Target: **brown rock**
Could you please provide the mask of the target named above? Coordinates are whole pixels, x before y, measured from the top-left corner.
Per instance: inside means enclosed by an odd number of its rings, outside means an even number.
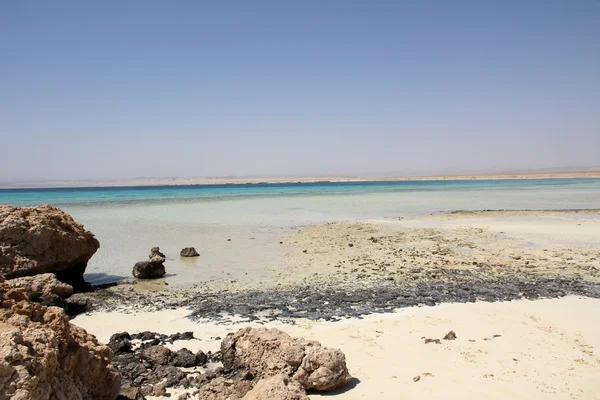
[[[165,254],[164,254],[160,251],[159,247],[152,247],[149,255],[149,259],[153,259],[155,257],[159,257],[164,259],[166,258]]]
[[[167,365],[174,359],[174,354],[171,350],[166,347],[157,345],[158,346],[151,346],[146,348],[142,351],[142,355],[148,360],[154,364],[163,365]]]
[[[137,278],[142,279],[151,279],[158,278],[166,274],[166,270],[163,264],[164,260],[157,256],[149,261],[141,261],[135,264],[132,271],[132,275]]]
[[[53,294],[65,299],[73,294],[73,287],[58,280],[54,274],[49,273],[39,275],[10,279],[5,282],[6,285],[13,288],[22,288],[30,299],[35,294]]]
[[[198,395],[198,400],[241,400],[252,388],[252,382],[247,380],[239,380],[229,379],[222,377],[216,377],[207,383],[201,386]]]
[[[112,352],[84,330],[69,323],[66,314],[60,309],[30,302],[21,290],[12,288],[0,283],[0,397],[16,399],[50,399],[114,400],[120,390],[121,379],[110,364]]]
[[[182,257],[198,257],[199,255],[199,254],[194,247],[186,247],[181,250],[180,255]]]
[[[59,280],[70,284],[76,288],[86,286],[83,276],[88,261],[99,247],[99,243],[91,232],[84,229],[83,225],[76,222],[70,216],[59,209],[52,206],[26,207],[0,206],[0,271],[7,279],[52,272],[57,274]]]
[[[223,365],[227,369],[249,369],[256,378],[264,378],[282,374],[293,377],[306,389],[312,389],[320,391],[329,391],[346,385],[352,378],[347,369],[344,355],[340,350],[324,348],[317,341],[309,341],[299,338],[293,338],[284,332],[277,329],[255,328],[246,327],[227,337],[222,341],[221,348]]]
[[[446,340],[455,340],[457,337],[456,333],[452,330],[445,335],[443,339]]]
[[[273,399],[284,400],[307,400],[309,399],[303,387],[297,382],[284,375],[277,375],[259,381],[252,390],[247,393],[243,398],[245,400],[269,400]]]

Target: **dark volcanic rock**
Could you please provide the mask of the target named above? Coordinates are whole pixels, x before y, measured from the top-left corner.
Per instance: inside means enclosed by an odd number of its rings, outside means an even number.
[[[195,257],[199,256],[199,254],[194,247],[187,247],[183,249],[182,249],[180,253],[180,256],[183,257]]]
[[[126,332],[118,333],[114,334],[110,337],[108,345],[115,355],[123,353],[128,353],[132,351],[131,336]]]
[[[198,364],[198,360],[195,354],[185,348],[184,348],[177,351],[171,361],[171,364],[177,367],[185,367],[185,368],[197,366]]]
[[[169,338],[169,339],[171,342],[179,340],[189,340],[194,338],[194,336],[193,332],[189,331],[187,331],[182,333],[178,333],[172,334]]]
[[[199,350],[196,354],[197,365],[200,366],[204,366],[208,361],[208,356],[201,350]]]
[[[159,365],[169,365],[174,358],[174,353],[169,349],[163,346],[151,346],[142,350],[142,355],[148,360],[154,364]]]
[[[166,271],[162,261],[156,258],[149,261],[140,261],[134,265],[132,273],[134,277],[141,279],[150,279],[157,278],[161,277],[166,274]]]

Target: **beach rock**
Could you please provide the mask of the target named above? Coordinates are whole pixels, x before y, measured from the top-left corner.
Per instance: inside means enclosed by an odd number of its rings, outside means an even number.
[[[166,347],[162,346],[151,346],[146,348],[142,351],[142,355],[148,360],[154,364],[161,365],[169,365],[174,358],[174,354],[171,350]]]
[[[182,367],[186,368],[193,367],[198,365],[198,361],[196,355],[187,349],[183,348],[176,352],[171,362],[171,364],[177,367]]]
[[[149,255],[149,259],[153,259],[155,257],[159,257],[164,259],[166,258],[165,254],[164,254],[160,251],[159,247],[152,247]]]
[[[7,286],[15,288],[22,288],[30,299],[33,300],[32,297],[38,297],[41,295],[55,295],[63,299],[70,297],[73,293],[73,287],[58,280],[54,274],[49,273],[39,275],[10,279],[5,282]]]
[[[99,243],[91,232],[85,230],[83,226],[73,220],[71,216],[57,208],[45,205],[40,207],[24,207],[0,206],[0,272],[8,279],[47,273],[55,273],[60,281],[70,284],[76,290],[90,288],[83,279],[83,274],[89,260],[99,247]]]
[[[245,400],[269,400],[273,399],[284,400],[307,400],[309,399],[304,389],[300,384],[286,376],[281,374],[261,380],[242,398]]]
[[[21,290],[9,287],[2,283],[0,287],[0,398],[17,399],[51,399],[114,400],[120,391],[121,378],[110,364],[112,353],[109,348],[99,343],[94,336],[82,329],[69,323],[66,314],[60,309],[30,302]]]
[[[141,392],[139,387],[132,386],[129,382],[125,381],[122,384],[120,392],[116,399],[117,400],[144,400],[145,398]]]
[[[187,332],[179,333],[180,332],[171,335],[170,337],[169,335],[169,341],[172,342],[179,340],[189,340],[194,339],[194,335],[192,331],[185,331]]]
[[[240,369],[248,369],[256,378],[264,378],[282,374],[292,377],[306,389],[322,391],[329,391],[346,385],[352,378],[347,369],[344,355],[340,350],[324,348],[317,341],[309,341],[299,338],[293,338],[284,332],[277,329],[256,328],[246,327],[234,334],[226,337],[221,344],[222,361],[225,369],[233,370]]]
[[[141,279],[149,279],[158,278],[166,274],[165,268],[163,264],[164,260],[156,259],[148,261],[140,261],[134,265],[132,273],[134,277]]]
[[[198,397],[199,400],[241,400],[252,388],[252,382],[248,380],[231,379],[219,376],[202,385],[199,390]]]
[[[200,366],[204,366],[208,361],[208,356],[201,350],[199,350],[196,354],[197,365]]]
[[[180,253],[180,256],[183,257],[195,257],[199,256],[199,254],[195,249],[194,247],[187,247],[183,249],[182,249]]]
[[[127,332],[118,333],[114,334],[110,337],[108,345],[115,355],[123,353],[130,353],[132,350],[132,343],[130,342],[131,338]]]
[[[457,338],[456,333],[452,330],[445,335],[443,339],[446,340],[455,340]]]

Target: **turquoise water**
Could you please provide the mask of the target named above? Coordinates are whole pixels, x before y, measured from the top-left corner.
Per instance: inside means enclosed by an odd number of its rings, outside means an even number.
[[[216,279],[233,278],[249,275],[260,277],[266,268],[279,268],[287,250],[285,245],[280,245],[290,227],[320,222],[393,218],[456,210],[505,209],[549,209],[600,208],[600,179],[542,179],[538,180],[495,180],[331,183],[169,186],[165,187],[46,189],[0,189],[0,204],[27,205],[51,204],[62,208],[95,234],[102,246],[89,263],[86,278],[96,285],[129,277],[134,263],[146,258],[150,247],[159,246],[168,257],[166,265],[169,274],[166,279],[170,284],[185,285]],[[178,256],[180,248],[194,245],[202,256],[188,261]]]
[[[534,180],[448,180],[444,181],[354,182],[328,182],[306,183],[204,185],[168,186],[115,187],[15,189],[0,189],[0,204],[9,204],[25,206],[47,204],[59,206],[80,204],[95,205],[107,203],[147,202],[151,201],[162,202],[210,200],[222,200],[261,196],[334,195],[344,195],[375,193],[396,193],[422,191],[433,192],[495,190],[537,190],[544,189],[597,191],[600,187],[600,179],[536,179]]]

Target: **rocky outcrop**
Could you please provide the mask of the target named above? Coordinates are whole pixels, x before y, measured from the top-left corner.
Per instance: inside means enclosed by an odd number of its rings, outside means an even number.
[[[28,207],[0,206],[0,273],[8,279],[53,272],[60,280],[69,284],[77,289],[87,287],[82,277],[88,261],[99,247],[99,243],[91,232],[84,229],[83,225],[74,221],[72,217],[61,210],[52,206]]]
[[[39,275],[10,279],[4,282],[7,287],[20,288],[25,289],[27,295],[30,299],[38,293],[45,295],[55,295],[65,299],[73,294],[73,287],[58,280],[54,274],[49,273]]]
[[[132,272],[133,276],[140,279],[149,279],[158,278],[166,274],[166,270],[163,264],[164,258],[158,257],[160,256],[155,256],[154,258],[148,261],[141,261],[135,264]]]
[[[7,280],[5,283],[7,287],[17,288],[21,289],[28,296],[29,300],[37,302],[47,306],[57,306],[62,308],[66,308],[66,299],[73,294],[73,288],[69,285],[59,281],[54,274],[48,273],[28,277],[24,277]]]
[[[53,399],[114,400],[120,389],[120,377],[110,364],[112,352],[84,330],[69,323],[67,316],[61,309],[30,302],[27,297],[25,289],[12,287],[0,282],[0,398],[17,399]]]
[[[243,400],[270,400],[274,399],[281,400],[308,400],[309,398],[300,384],[284,375],[277,375],[259,381],[243,398]]]
[[[198,257],[199,255],[199,254],[194,247],[186,247],[181,250],[180,255],[182,257]]]
[[[225,369],[231,370],[248,369],[256,378],[265,378],[281,374],[291,377],[307,390],[329,391],[346,385],[352,378],[347,369],[344,355],[340,350],[324,348],[317,341],[309,341],[299,338],[293,338],[284,332],[277,329],[256,328],[246,327],[234,334],[226,337],[221,344],[222,361]]]

